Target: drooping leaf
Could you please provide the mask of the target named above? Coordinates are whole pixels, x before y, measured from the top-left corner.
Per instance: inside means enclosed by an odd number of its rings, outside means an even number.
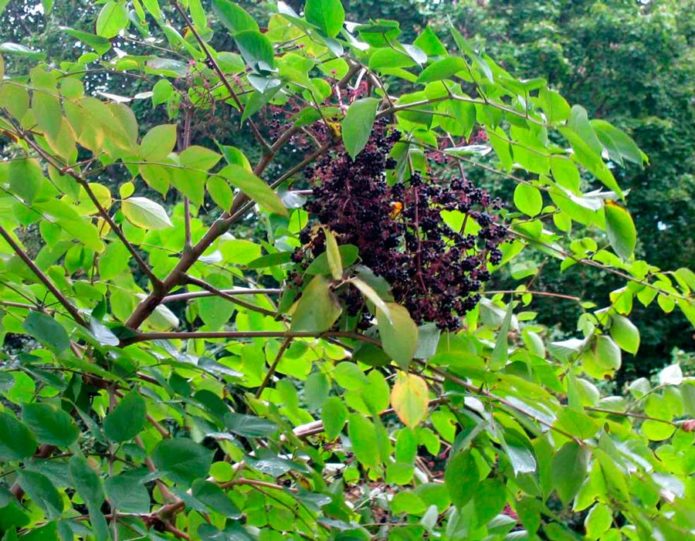
[[[619,256],[624,259],[629,259],[633,255],[636,243],[637,235],[635,226],[631,216],[628,211],[612,201],[607,201],[605,207],[606,222],[608,238],[612,247]]]
[[[448,490],[452,503],[459,508],[463,507],[475,494],[478,485],[480,481],[480,474],[475,460],[469,451],[458,453],[451,458],[446,466],[445,475],[445,484]]]
[[[330,397],[323,403],[322,410],[322,419],[326,436],[329,441],[334,440],[341,432],[347,420],[348,415],[348,411],[342,400],[336,397]]]
[[[326,244],[326,251],[328,264],[333,278],[335,280],[341,280],[343,273],[342,260],[338,245],[334,235],[329,229],[324,227],[324,232]]]
[[[36,471],[22,470],[18,476],[18,483],[37,505],[38,505],[52,517],[57,517],[62,513],[64,506],[62,497],[51,480],[46,476]]]
[[[379,102],[376,98],[365,98],[356,101],[351,104],[342,123],[341,133],[343,142],[346,150],[350,156],[354,159],[365,147],[369,138],[376,115]]]
[[[274,52],[273,45],[267,37],[256,30],[244,30],[239,32],[235,33],[234,37],[240,52],[247,64],[258,71],[265,72],[273,69],[275,66]]]
[[[417,349],[418,341],[418,327],[412,319],[406,308],[395,303],[387,303],[389,310],[388,315],[377,309],[377,320],[379,333],[384,351],[388,354],[403,368],[407,368]]]
[[[218,174],[224,177],[233,185],[242,191],[251,199],[260,205],[263,209],[283,216],[287,216],[287,211],[280,198],[265,182],[251,172],[239,165],[231,164],[221,170]]]
[[[342,310],[338,301],[330,287],[331,283],[322,276],[318,275],[313,278],[303,291],[292,317],[291,331],[306,331],[318,333],[324,332],[330,329],[341,314]]]
[[[376,467],[380,463],[376,429],[373,423],[365,417],[358,413],[352,413],[348,419],[348,435],[350,439],[354,453],[360,463],[367,467]]]
[[[618,345],[622,349],[632,354],[636,354],[640,344],[640,336],[638,328],[627,318],[617,314],[613,314],[611,318],[610,334],[613,339]]]
[[[553,485],[563,503],[567,504],[574,498],[588,474],[587,468],[589,455],[587,451],[574,442],[569,442],[564,445],[552,459],[552,475]]]

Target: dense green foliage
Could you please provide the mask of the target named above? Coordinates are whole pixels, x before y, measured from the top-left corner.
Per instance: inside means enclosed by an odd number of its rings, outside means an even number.
[[[650,21],[634,43],[660,28],[664,58],[678,58],[686,20],[642,16],[628,5],[606,18],[556,3],[516,3],[518,10],[497,13],[494,28],[521,41],[535,35],[529,49],[497,49],[505,64],[526,72],[543,63],[546,77],[518,79],[478,48],[476,24],[496,5],[461,5],[447,14],[474,26],[445,22],[438,10],[410,13],[412,27],[385,20],[351,25],[339,0],[310,0],[247,10],[228,0],[173,2],[109,0],[97,5],[41,4],[48,16],[27,15],[27,4],[0,1],[17,39],[0,45],[0,259],[0,331],[5,340],[0,367],[0,526],[5,540],[24,539],[420,539],[683,540],[694,536],[695,381],[673,363],[651,379],[630,379],[623,390],[612,383],[627,353],[640,359],[642,334],[632,320],[645,308],[695,321],[695,273],[688,269],[688,240],[678,214],[667,215],[648,193],[692,186],[690,154],[672,142],[691,133],[643,116],[645,100],[654,99],[661,117],[690,114],[685,75],[658,95],[629,78],[631,100],[615,100],[599,87],[634,50],[605,47],[602,54],[543,40],[541,18],[608,42],[632,13],[631,28]],[[676,238],[673,255],[651,256],[629,211],[651,207],[664,238]],[[622,128],[683,158],[646,168],[648,157]],[[560,325],[546,309],[549,301],[571,305],[577,321]],[[585,99],[592,112],[567,102],[558,89]],[[504,198],[500,205],[476,185],[479,181]],[[669,78],[689,68],[674,61]]]

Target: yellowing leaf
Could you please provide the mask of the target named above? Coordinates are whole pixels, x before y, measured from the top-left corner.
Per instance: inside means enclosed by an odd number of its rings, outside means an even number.
[[[302,296],[297,304],[292,317],[291,331],[306,331],[320,333],[329,330],[341,314],[342,310],[335,296],[330,289],[330,283],[322,276],[315,276],[303,291]]]
[[[337,242],[334,235],[329,229],[324,227],[324,232],[326,240],[326,250],[328,263],[333,279],[338,280],[342,279],[343,270],[341,257]]]
[[[165,229],[173,225],[163,207],[155,202],[143,197],[133,197],[122,202],[121,207],[123,213],[128,220],[135,225],[147,229]]]
[[[140,153],[142,158],[147,161],[160,161],[166,158],[173,150],[176,143],[176,138],[177,134],[176,125],[172,124],[154,126],[143,138],[140,147]]]
[[[428,388],[425,380],[419,376],[412,374],[399,374],[391,393],[391,404],[399,418],[405,425],[411,428],[415,427],[426,417],[428,409]]]
[[[389,355],[403,368],[407,368],[417,349],[418,329],[416,325],[410,316],[406,308],[395,303],[387,303],[389,310],[390,318],[382,310],[377,310],[377,321],[383,349]]]

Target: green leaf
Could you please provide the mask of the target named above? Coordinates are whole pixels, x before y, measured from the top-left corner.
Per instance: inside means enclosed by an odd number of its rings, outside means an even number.
[[[38,403],[29,403],[22,406],[22,416],[24,421],[35,434],[39,442],[60,447],[68,447],[77,440],[80,431],[68,413],[61,409],[57,409],[46,404]]]
[[[32,99],[32,110],[39,126],[49,137],[53,138],[57,137],[61,128],[62,119],[60,103],[57,97],[44,90],[35,90]]]
[[[426,83],[450,78],[458,73],[467,69],[467,63],[463,58],[451,56],[439,60],[429,65],[420,75],[417,80],[418,83]]]
[[[323,403],[321,417],[323,422],[325,434],[328,441],[335,440],[342,431],[348,416],[348,411],[345,405],[341,399],[337,397],[330,397]]]
[[[64,507],[62,497],[50,479],[44,475],[34,471],[24,470],[19,472],[17,480],[19,484],[36,504],[40,506],[50,517],[58,517],[62,512]]]
[[[36,450],[37,444],[35,437],[27,427],[8,413],[0,412],[0,460],[4,461],[13,460],[20,460],[32,456]]]
[[[605,205],[605,211],[607,232],[610,244],[618,255],[624,259],[629,259],[633,255],[636,243],[637,235],[635,226],[631,216],[628,211],[612,201],[607,201]]]
[[[232,206],[234,194],[227,180],[218,176],[211,176],[208,180],[206,186],[212,200],[223,210],[228,211]]]
[[[514,303],[510,302],[501,325],[490,360],[490,367],[493,369],[498,370],[504,367],[508,360],[508,345],[509,335],[513,313]]]
[[[146,405],[145,401],[137,391],[132,391],[124,396],[116,407],[105,417],[103,426],[106,436],[111,440],[120,443],[134,438],[144,427],[146,416]]]
[[[387,303],[389,310],[388,315],[377,309],[377,321],[379,333],[384,351],[392,357],[400,367],[404,369],[408,367],[417,349],[418,339],[418,327],[412,319],[406,308],[395,303]]]
[[[82,499],[87,505],[87,509],[89,512],[89,520],[94,530],[95,539],[109,539],[108,525],[106,519],[101,511],[101,506],[104,502],[104,488],[98,474],[90,467],[88,463],[83,457],[75,455],[70,460],[69,469],[70,475],[73,485]]]
[[[90,509],[99,510],[105,498],[101,479],[97,473],[90,467],[86,459],[83,457],[75,455],[70,459],[69,466],[69,473],[74,486],[80,496]]]
[[[108,39],[100,36],[79,30],[65,27],[60,28],[67,34],[81,41],[96,51],[100,56],[103,55],[110,50],[111,44]]]
[[[243,167],[238,165],[230,164],[223,168],[218,174],[227,179],[231,184],[239,189],[243,192],[251,199],[260,205],[264,210],[284,216],[289,215],[279,196],[261,179]]]
[[[349,416],[348,423],[348,435],[350,439],[354,453],[360,463],[367,467],[377,467],[380,462],[376,428],[374,424],[365,417],[358,413],[354,413]]]
[[[451,501],[456,507],[461,508],[475,495],[480,479],[480,474],[475,460],[469,451],[456,453],[449,461],[446,467],[445,474],[445,484],[448,490]]]
[[[251,172],[252,168],[248,159],[242,151],[236,147],[228,145],[220,145],[218,142],[218,147],[220,150],[226,161],[230,165],[238,165]]]
[[[342,28],[345,18],[345,12],[341,0],[307,0],[304,8],[306,20],[310,23],[318,27],[324,35],[331,38],[336,37]]]
[[[644,154],[633,140],[625,133],[604,120],[599,119],[595,119],[590,122],[599,139],[608,153],[611,159],[622,165],[623,159],[629,161],[638,165],[642,165],[646,158]]]
[[[228,0],[213,0],[212,3],[213,10],[227,29],[233,34],[247,30],[259,32],[259,27],[255,19],[242,8],[235,3]]]
[[[202,479],[207,476],[212,459],[213,452],[186,438],[175,438],[161,441],[152,452],[152,459],[157,468],[175,482],[189,486],[197,479]]]
[[[241,436],[248,437],[267,437],[277,432],[278,426],[274,423],[260,417],[229,412],[225,415],[224,419],[226,427],[232,432]]]
[[[191,145],[184,150],[178,155],[182,166],[195,170],[195,172],[204,171],[208,171],[218,163],[222,157],[220,154],[208,148],[197,145]]]
[[[235,34],[234,39],[246,63],[256,70],[263,72],[271,70],[275,67],[274,51],[272,43],[267,37],[256,30],[245,30]]]
[[[601,335],[596,337],[590,349],[582,356],[583,366],[586,372],[593,377],[600,378],[610,376],[621,367],[621,353],[619,348],[609,336]]]
[[[571,109],[568,125],[594,153],[600,156],[602,150],[602,146],[591,124],[588,119],[587,111],[582,107],[578,105],[574,105]]]
[[[128,25],[128,13],[125,4],[110,0],[102,8],[97,18],[96,27],[96,34],[104,38],[111,39],[118,35],[118,33]]]
[[[553,458],[551,468],[552,474],[553,486],[561,500],[566,505],[575,497],[584,481],[589,474],[587,469],[589,457],[589,453],[573,441],[565,444]]]
[[[238,508],[218,485],[202,479],[197,479],[192,486],[192,493],[195,498],[206,505],[214,512],[219,513],[228,518],[237,519],[241,517],[241,512]]]
[[[389,322],[393,323],[389,306],[378,294],[372,287],[362,280],[356,277],[349,280],[363,295],[366,299],[374,304],[376,310],[382,312],[388,320]]]
[[[292,317],[291,330],[295,332],[304,331],[321,333],[330,329],[341,314],[342,309],[336,297],[330,288],[331,284],[327,279],[320,275],[314,277],[304,290],[297,304]]]
[[[541,212],[543,205],[543,200],[541,192],[535,186],[520,183],[516,186],[513,197],[516,207],[525,214],[532,217],[536,216]]]
[[[141,477],[131,472],[123,474],[107,479],[104,484],[106,494],[113,507],[119,511],[124,513],[145,514],[149,512],[150,508],[150,497],[146,487],[142,484]],[[174,440],[164,440],[167,441],[176,441]]]
[[[310,275],[330,275],[330,269],[328,263],[327,253],[323,252],[312,261],[305,271],[305,274]],[[341,261],[344,268],[349,266],[356,262],[359,257],[359,252],[356,246],[349,244],[343,244],[338,247],[341,257]]]
[[[475,511],[478,525],[481,526],[485,525],[498,515],[504,508],[507,500],[506,493],[506,488],[503,482],[495,478],[490,478],[483,481],[476,490],[474,495]]]
[[[31,311],[25,320],[22,325],[27,332],[41,343],[55,352],[60,353],[66,350],[70,345],[70,339],[64,328],[53,318],[43,313],[35,311]]]
[[[627,318],[617,314],[611,315],[611,326],[609,330],[611,336],[621,349],[630,353],[636,354],[639,348],[640,342],[640,336],[638,328]]]
[[[33,159],[25,159],[13,159],[9,164],[8,174],[10,182],[10,190],[15,194],[22,198],[28,204],[32,204],[42,186],[44,179],[42,171],[37,161]]]
[[[589,512],[586,517],[584,523],[586,531],[586,539],[591,540],[599,539],[610,527],[613,522],[613,517],[610,508],[606,505],[598,502]]]
[[[429,399],[428,387],[424,379],[414,374],[401,374],[399,373],[391,392],[390,402],[393,408],[401,421],[410,428],[414,428],[424,420],[428,413]]]
[[[351,104],[342,123],[341,135],[346,150],[353,160],[365,147],[369,138],[376,116],[379,100],[375,98],[366,98],[355,101]]]
[[[153,162],[162,161],[172,152],[176,144],[177,138],[177,129],[175,124],[157,125],[149,130],[142,140],[140,147],[140,155],[144,160]]]
[[[156,202],[144,197],[132,197],[121,202],[121,209],[125,217],[134,225],[147,229],[165,229],[173,226],[164,208]]]
[[[325,237],[327,259],[331,274],[334,280],[341,280],[343,273],[342,260],[338,245],[334,235],[326,226],[323,229]]]

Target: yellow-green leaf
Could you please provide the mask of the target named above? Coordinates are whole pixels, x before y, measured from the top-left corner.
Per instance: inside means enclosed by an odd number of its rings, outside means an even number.
[[[407,427],[414,428],[426,417],[428,409],[428,388],[425,380],[419,376],[412,374],[399,374],[391,393],[391,404],[399,418]]]

